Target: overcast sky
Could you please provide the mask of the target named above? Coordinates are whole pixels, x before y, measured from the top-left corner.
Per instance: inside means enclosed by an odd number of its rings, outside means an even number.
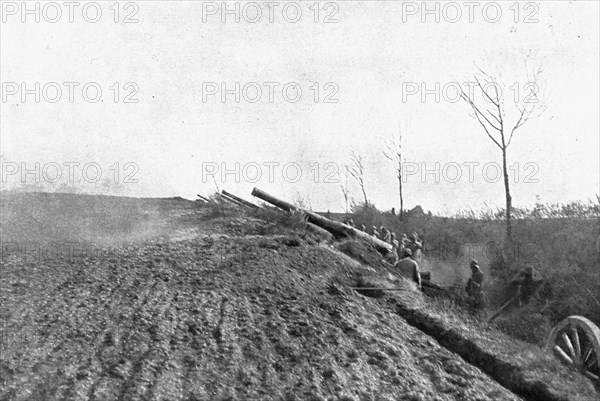
[[[314,1],[276,4],[227,2],[233,13],[222,14],[222,2],[162,1],[121,2],[117,15],[113,2],[82,2],[72,9],[62,3],[28,2],[33,14],[23,14],[20,2],[2,2],[1,38],[1,140],[3,188],[22,186],[22,167],[33,169],[40,162],[40,172],[25,176],[52,191],[72,178],[83,191],[139,196],[181,196],[189,198],[213,193],[216,185],[249,199],[253,186],[292,201],[301,196],[317,210],[342,211],[345,206],[336,171],[345,183],[344,167],[353,151],[364,157],[366,191],[370,200],[383,210],[397,205],[397,183],[393,164],[382,155],[385,137],[403,131],[406,206],[441,212],[503,204],[504,189],[496,170],[502,155],[452,90],[458,85],[467,89],[479,67],[493,74],[502,85],[508,127],[516,122],[515,101],[531,100],[528,72],[542,64],[538,93],[548,110],[517,130],[508,154],[515,205],[532,205],[537,195],[547,203],[590,198],[599,193],[599,2],[589,1],[426,3],[431,13],[424,13],[421,2],[359,1],[319,2],[319,13]],[[360,189],[350,180],[351,195],[360,201]],[[35,20],[36,3],[39,8],[39,24]],[[59,165],[62,177],[55,180]],[[103,94],[96,102],[98,87]]]

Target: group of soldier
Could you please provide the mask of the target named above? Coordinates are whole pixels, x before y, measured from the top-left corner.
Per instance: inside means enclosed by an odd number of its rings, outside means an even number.
[[[394,265],[394,270],[402,276],[413,280],[420,290],[422,286],[422,279],[419,267],[423,246],[423,241],[417,233],[413,232],[408,236],[403,233],[398,241],[395,233],[389,231],[386,227],[382,226],[378,229],[374,225],[368,231],[363,223],[358,228],[351,219],[346,221],[347,224],[391,245],[393,251],[387,255],[387,261]],[[534,268],[528,265],[519,272],[509,283],[515,288],[516,294],[514,298],[520,306],[528,303],[541,282],[540,278],[535,278]],[[484,274],[477,261],[473,259],[470,263],[471,276],[468,281],[465,290],[469,305],[475,309],[482,309],[486,303],[486,296],[484,290]]]
[[[514,289],[514,294],[513,299],[509,300],[509,304],[516,301],[520,307],[529,303],[531,299],[535,294],[537,289],[543,281],[535,271],[532,265],[527,265],[516,274],[509,283]],[[484,275],[476,260],[472,260],[470,264],[472,274],[467,283],[466,290],[469,303],[473,308],[480,309],[485,306],[485,300],[486,298],[483,287]]]
[[[391,245],[393,250],[392,257],[396,258],[396,261],[405,257],[404,250],[410,250],[414,260],[419,260],[421,251],[423,248],[423,241],[415,231],[408,236],[404,232],[398,240],[396,233],[389,231],[385,226],[381,226],[378,230],[374,225],[368,231],[366,227],[363,223],[358,228],[354,223],[352,219],[345,222],[347,224]]]
[[[402,234],[399,240],[397,238],[396,233],[389,231],[385,226],[381,226],[378,230],[374,225],[368,231],[363,223],[360,227],[356,227],[352,219],[346,221],[347,224],[391,245],[393,250],[386,257],[387,261],[394,265],[394,270],[403,276],[414,280],[420,290],[421,287],[421,274],[418,263],[421,257],[423,246],[423,241],[416,232],[412,232],[409,236]]]

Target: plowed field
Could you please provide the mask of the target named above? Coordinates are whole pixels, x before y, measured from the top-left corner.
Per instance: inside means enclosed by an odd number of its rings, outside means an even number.
[[[59,256],[57,252],[27,257],[21,248],[29,242],[7,226],[8,237],[4,237],[0,281],[0,311],[2,338],[0,364],[0,399],[5,400],[271,400],[515,400],[520,399],[481,370],[439,344],[436,340],[408,323],[381,299],[364,296],[340,284],[376,270],[362,265],[340,252],[337,244],[326,243],[304,232],[249,216],[213,217],[189,203],[173,201],[172,208],[141,206],[122,214],[123,221],[136,220],[134,225],[104,227],[97,242],[85,252]],[[37,244],[56,241],[45,226],[43,238],[35,238]],[[404,282],[405,297],[423,297]],[[119,243],[110,243],[111,231],[118,232]],[[141,225],[147,228],[143,239],[135,231]],[[93,242],[92,229],[87,229],[88,239]],[[129,232],[134,242],[124,243]],[[64,231],[58,241],[66,242]]]

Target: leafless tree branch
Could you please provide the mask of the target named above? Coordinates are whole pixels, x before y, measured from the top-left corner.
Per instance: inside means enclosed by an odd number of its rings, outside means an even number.
[[[366,194],[364,178],[364,170],[363,159],[361,155],[358,155],[354,152],[352,152],[350,164],[345,166],[346,171],[353,177],[358,184],[363,194],[365,205],[368,205],[368,199]]]

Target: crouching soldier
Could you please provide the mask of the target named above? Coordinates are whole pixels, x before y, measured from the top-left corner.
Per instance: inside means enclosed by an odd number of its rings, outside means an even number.
[[[478,263],[476,260],[472,260],[470,264],[471,272],[471,276],[468,281],[466,288],[466,292],[468,296],[468,301],[471,306],[476,309],[481,309],[484,305],[484,297],[483,286],[484,276],[482,271],[478,265]]]
[[[417,285],[420,290],[421,288],[421,278],[418,263],[412,259],[412,251],[407,248],[403,250],[403,258],[395,264],[395,269],[403,277],[412,279]]]

